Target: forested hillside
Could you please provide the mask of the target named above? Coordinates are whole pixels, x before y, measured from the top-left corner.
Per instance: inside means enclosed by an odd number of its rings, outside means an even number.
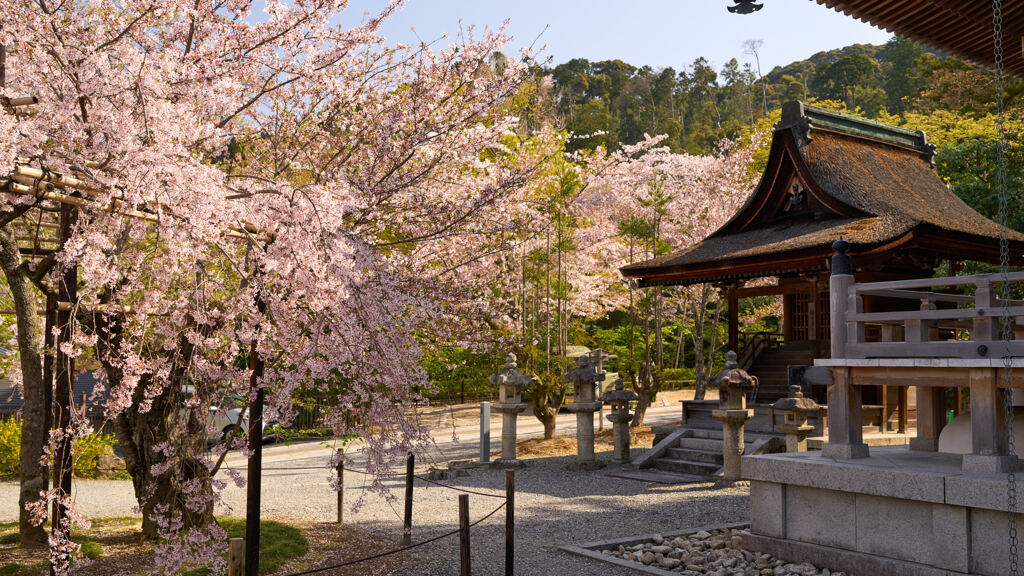
[[[801,61],[758,73],[759,40],[749,40],[737,49],[737,56],[717,70],[702,56],[680,69],[637,66],[618,60],[592,62],[578,58],[544,71],[552,77],[552,106],[567,130],[578,135],[590,135],[573,141],[575,148],[593,148],[601,144],[611,149],[640,141],[645,134],[668,134],[667,144],[675,151],[706,152],[721,138],[739,136],[789,100],[835,100],[845,108],[873,118],[883,114],[927,113],[938,110],[949,111],[975,119],[992,111],[994,99],[991,73],[956,58],[939,55],[910,40],[894,38],[883,46],[858,44],[813,55]],[[1016,106],[1023,87],[1020,81],[1010,82],[1008,104]]]

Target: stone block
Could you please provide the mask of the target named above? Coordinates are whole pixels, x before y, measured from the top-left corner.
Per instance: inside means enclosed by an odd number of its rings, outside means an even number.
[[[889,458],[879,457],[836,462],[816,452],[748,456],[743,458],[743,472],[746,479],[890,497],[941,503],[945,502],[944,477],[935,470],[923,466],[916,468],[909,466],[893,467]],[[878,456],[897,453],[908,454],[904,447],[875,449]]]
[[[1008,529],[1007,514],[1003,512],[976,509],[971,511],[970,516],[971,562],[972,560],[971,573],[987,576],[1002,576],[1008,573]],[[1019,534],[1024,534],[1024,516],[1017,514],[1017,529]]]
[[[786,487],[781,484],[766,482],[752,482],[750,488],[750,505],[751,531],[757,534],[781,538],[786,538]]]
[[[870,554],[907,561],[929,563],[931,550],[927,539],[922,538],[922,532],[933,524],[931,503],[895,499],[862,494],[856,496],[856,550]]]
[[[786,510],[785,525],[788,539],[851,550],[856,550],[857,531],[855,523],[842,520],[856,518],[856,495],[851,493],[794,486],[787,486],[786,491]]]
[[[938,567],[963,572],[970,572],[970,550],[971,544],[970,515],[966,507],[931,504],[932,521],[931,544],[932,549],[929,563]]]

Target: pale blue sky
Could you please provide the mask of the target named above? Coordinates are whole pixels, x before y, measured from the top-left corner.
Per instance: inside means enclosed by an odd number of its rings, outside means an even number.
[[[748,16],[727,13],[728,0],[409,0],[408,5],[385,25],[383,33],[390,40],[407,43],[435,39],[445,31],[452,35],[458,28],[460,19],[466,24],[497,26],[508,17],[516,48],[530,44],[544,30],[537,46],[546,45],[546,53],[556,64],[578,57],[596,60],[617,58],[638,66],[683,68],[699,56],[706,56],[718,70],[732,56],[746,62],[741,45],[746,39],[764,39],[760,54],[762,70],[765,74],[774,66],[806,58],[816,52],[857,43],[883,43],[890,37],[888,33],[807,0],[763,0],[764,9]],[[347,12],[353,18],[384,5],[384,0],[353,0]]]

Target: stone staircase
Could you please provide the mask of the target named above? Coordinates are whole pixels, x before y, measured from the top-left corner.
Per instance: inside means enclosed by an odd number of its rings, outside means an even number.
[[[809,344],[783,344],[780,348],[764,350],[758,357],[748,371],[751,374],[757,376],[759,382],[756,399],[756,403],[770,404],[789,395],[788,386],[788,366],[807,366],[813,364],[813,353]]]
[[[666,436],[649,451],[632,462],[633,467],[642,469],[649,468],[665,473],[676,474],[691,477],[695,480],[703,480],[716,475],[723,466],[722,443],[722,429],[702,428],[674,428],[674,431]],[[778,435],[745,434],[745,454],[773,452],[784,450],[784,439]]]

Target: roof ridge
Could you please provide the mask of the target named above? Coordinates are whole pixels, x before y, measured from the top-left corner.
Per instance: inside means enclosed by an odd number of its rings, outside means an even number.
[[[810,139],[815,128],[833,131],[844,135],[883,143],[914,150],[922,154],[930,163],[933,159],[935,147],[927,141],[926,132],[919,130],[913,130],[853,115],[803,103],[799,101],[791,101],[783,104],[782,117],[774,130],[795,129],[800,130],[805,140]]]

